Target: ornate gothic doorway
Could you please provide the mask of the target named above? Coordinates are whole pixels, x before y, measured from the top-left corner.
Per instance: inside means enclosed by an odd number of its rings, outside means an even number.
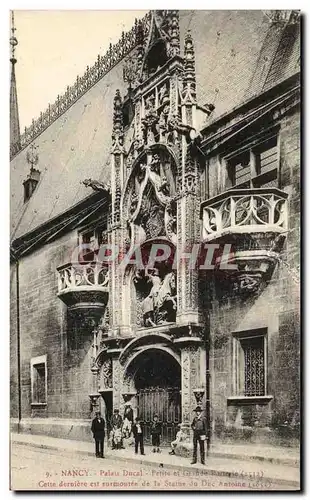
[[[145,423],[145,442],[150,444],[150,427],[154,414],[158,414],[160,422],[162,422],[162,432],[161,441],[163,445],[168,445],[175,437],[177,425],[181,422],[181,397],[180,393],[181,385],[181,368],[178,362],[169,354],[165,352],[154,348],[146,351],[139,356],[136,360],[138,368],[135,374],[135,384],[137,392],[137,411],[139,415]]]

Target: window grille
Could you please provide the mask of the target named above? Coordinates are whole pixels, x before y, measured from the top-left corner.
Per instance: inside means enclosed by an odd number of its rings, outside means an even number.
[[[264,340],[263,336],[241,339],[240,342],[244,357],[244,396],[261,396],[265,394],[265,371]]]

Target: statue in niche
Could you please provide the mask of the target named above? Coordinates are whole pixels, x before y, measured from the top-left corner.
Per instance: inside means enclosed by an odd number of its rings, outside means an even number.
[[[160,158],[158,154],[154,154],[152,157],[150,164],[150,169],[151,171],[156,173],[156,174],[160,175]]]
[[[170,189],[169,184],[167,180],[166,176],[162,176],[162,182],[158,189],[158,191],[162,192],[164,195],[169,196],[170,194]]]
[[[159,270],[154,268],[150,274],[147,270],[145,274],[148,281],[151,282],[151,289],[147,297],[143,300],[142,305],[143,318],[144,326],[148,327],[149,326],[156,326],[155,319],[155,310],[156,306],[157,298],[161,285],[161,280],[159,276]]]
[[[146,116],[151,115],[154,113],[155,109],[155,95],[152,94],[146,98],[145,101],[145,106]]]
[[[167,85],[166,83],[160,88],[159,93],[159,98],[160,106],[169,100],[169,95]]]
[[[169,272],[165,277],[161,286],[157,297],[156,308],[156,316],[157,324],[161,324],[170,322],[174,322],[176,318],[177,303],[176,301],[177,297],[176,292],[176,280],[174,272]]]
[[[146,270],[144,277],[138,274],[134,279],[136,283],[140,280],[145,279],[146,283],[151,285],[151,288],[148,294],[142,301],[143,326],[148,327],[155,327],[155,326],[171,322],[175,322],[177,306],[176,283],[175,275],[172,271],[166,275],[163,280],[160,278],[158,269],[153,269],[151,270]]]
[[[113,387],[112,378],[112,362],[111,358],[107,358],[103,363],[102,365],[101,372],[101,380],[103,384],[103,388],[105,389],[109,389]]]
[[[136,193],[134,192],[131,197],[131,202],[129,212],[131,217],[135,212],[137,208],[138,204],[138,197]]]

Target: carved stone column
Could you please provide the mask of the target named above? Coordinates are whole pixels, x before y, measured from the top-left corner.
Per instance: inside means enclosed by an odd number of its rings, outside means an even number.
[[[123,391],[122,388],[123,374],[123,370],[121,365],[119,361],[119,356],[121,352],[121,349],[112,349],[107,352],[112,358],[112,369],[113,391],[113,409],[119,409],[121,414],[123,410],[124,404],[122,396]]]
[[[178,200],[177,211],[177,246],[178,264],[177,268],[178,282],[178,304],[177,323],[181,325],[191,323],[199,323],[198,310],[198,268],[196,263],[198,256],[200,237],[198,172],[198,167],[197,160],[195,156],[195,148],[187,143],[188,137],[182,135],[182,163],[181,178],[179,182],[181,189],[181,193]],[[196,100],[196,90],[194,56],[194,51],[191,37],[188,33],[185,40],[184,56],[185,60],[184,67],[183,87],[181,104],[182,114],[182,123],[190,127],[195,127]]]
[[[109,242],[114,249],[118,249],[118,258],[114,258],[111,264],[110,294],[111,308],[111,325],[115,336],[126,334],[130,323],[130,316],[127,310],[124,309],[126,303],[128,302],[124,296],[124,269],[120,266],[123,256],[128,252],[127,243],[127,234],[126,221],[123,220],[121,206],[121,195],[125,182],[124,159],[124,137],[123,126],[122,101],[118,89],[114,99],[114,108],[111,159],[111,188],[112,200]]]
[[[203,390],[205,395],[206,389],[206,351],[200,338],[196,337],[181,338],[176,342],[181,351],[181,393],[182,415],[182,420],[183,430],[190,435],[190,426],[194,416],[193,411],[197,405],[196,394],[198,389]],[[204,405],[202,400],[202,406],[204,410]]]

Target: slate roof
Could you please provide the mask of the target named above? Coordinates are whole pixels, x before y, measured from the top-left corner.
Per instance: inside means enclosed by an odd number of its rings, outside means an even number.
[[[12,239],[19,237],[43,223],[67,210],[90,194],[90,189],[79,183],[88,177],[105,182],[109,181],[109,168],[113,107],[113,97],[118,87],[123,97],[126,92],[126,85],[123,81],[121,63],[119,63],[34,141],[39,147],[39,163],[37,167],[41,172],[40,181],[34,194],[27,204],[23,202],[23,183],[29,171],[29,166],[26,161],[27,148],[20,152],[11,162],[11,223]],[[299,71],[299,35],[295,36],[294,48],[289,52],[289,63],[277,63],[277,53],[282,36],[283,28],[271,25],[270,20],[262,11],[180,11],[180,34],[182,47],[187,28],[191,29],[195,47],[197,86],[197,97],[200,104],[214,103],[216,107],[209,119],[210,123],[250,98],[260,93],[277,82]],[[276,70],[271,69],[273,64],[277,66]]]
[[[89,178],[105,182],[109,181],[109,169],[113,108],[113,98],[118,87],[124,96],[126,87],[122,80],[122,68],[120,64],[116,66],[70,108],[41,134],[34,142],[38,145],[39,161],[37,167],[41,172],[40,180],[33,195],[27,203],[23,203],[23,182],[29,172],[29,165],[26,160],[27,148],[21,151],[11,162],[11,220],[12,240],[32,230],[41,224],[60,214],[92,193],[91,189],[81,184],[84,179]]]

